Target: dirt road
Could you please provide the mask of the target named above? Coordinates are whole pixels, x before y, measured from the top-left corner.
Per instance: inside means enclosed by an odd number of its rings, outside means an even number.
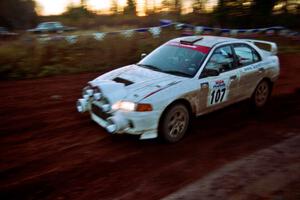
[[[0,81],[0,199],[144,199],[159,199],[167,196],[225,167],[246,157],[255,155],[260,152],[298,136],[300,132],[300,54],[280,54],[282,74],[276,86],[270,103],[263,112],[257,113],[249,112],[247,105],[243,102],[217,112],[196,119],[193,124],[188,136],[180,143],[169,145],[160,143],[156,141],[140,141],[136,138],[131,136],[116,136],[108,135],[105,131],[90,120],[88,115],[81,115],[76,112],[75,103],[85,83],[99,74],[72,75],[33,80],[17,81]],[[256,196],[249,199],[270,199],[278,198],[294,200],[300,199],[300,177],[291,179],[284,184],[277,187],[279,183],[265,184],[258,189],[265,191],[260,193],[255,192],[256,188],[252,189]],[[292,165],[300,168],[300,160],[287,160],[286,166]],[[242,187],[231,196],[240,197],[240,191],[247,191]],[[299,145],[294,147],[294,152],[300,152]],[[216,191],[223,188],[216,187]],[[287,176],[296,176],[288,173]]]

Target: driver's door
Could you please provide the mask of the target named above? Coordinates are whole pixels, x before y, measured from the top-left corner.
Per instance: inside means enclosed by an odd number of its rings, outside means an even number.
[[[235,61],[232,47],[230,45],[226,45],[220,47],[216,49],[212,55],[204,68],[202,72],[199,80],[200,84],[200,91],[199,114],[201,114],[215,110],[225,106],[233,102],[239,98],[239,82],[240,76],[239,71],[236,67],[236,63]]]

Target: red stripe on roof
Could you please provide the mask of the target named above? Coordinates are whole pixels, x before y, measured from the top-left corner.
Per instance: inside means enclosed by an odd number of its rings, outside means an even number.
[[[212,48],[204,46],[196,45],[189,45],[183,44],[176,42],[171,42],[166,45],[168,45],[175,46],[183,48],[187,48],[195,50],[205,54],[208,54],[211,49]]]

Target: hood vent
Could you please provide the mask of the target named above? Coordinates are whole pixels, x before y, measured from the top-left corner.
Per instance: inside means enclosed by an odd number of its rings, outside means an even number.
[[[127,86],[133,84],[133,82],[119,77],[117,77],[112,80],[118,83],[122,83],[126,85],[124,86]]]

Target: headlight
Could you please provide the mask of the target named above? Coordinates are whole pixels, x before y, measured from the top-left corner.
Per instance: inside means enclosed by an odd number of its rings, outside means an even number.
[[[135,103],[131,102],[124,101],[120,101],[112,105],[112,109],[115,110],[120,110],[118,109],[129,111],[135,111],[136,105]]]
[[[153,109],[151,104],[145,104],[137,103],[126,101],[120,101],[112,105],[112,109],[115,110],[133,111],[142,112],[152,111]]]

